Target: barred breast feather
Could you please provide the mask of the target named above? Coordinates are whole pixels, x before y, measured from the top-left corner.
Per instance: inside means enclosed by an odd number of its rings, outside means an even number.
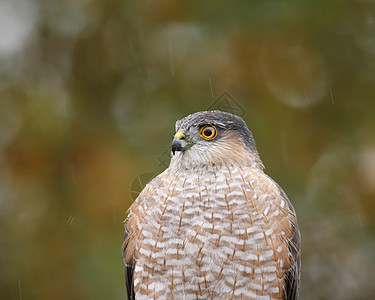
[[[300,268],[300,238],[294,209],[282,189],[259,168],[218,166],[209,166],[202,168],[179,170],[169,168],[152,180],[141,193],[129,210],[123,247],[123,255],[126,266],[126,277],[129,299],[146,299],[297,299]]]

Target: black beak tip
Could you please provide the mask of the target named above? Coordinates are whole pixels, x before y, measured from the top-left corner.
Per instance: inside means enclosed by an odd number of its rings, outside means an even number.
[[[174,139],[172,143],[172,154],[175,155],[176,151],[183,151],[184,149],[181,141],[177,139]]]

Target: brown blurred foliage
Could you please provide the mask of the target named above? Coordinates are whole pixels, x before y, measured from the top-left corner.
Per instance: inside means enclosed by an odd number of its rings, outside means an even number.
[[[149,178],[164,169],[168,159],[168,148],[176,120],[190,113],[209,108],[225,108],[228,103],[243,115],[254,135],[267,172],[283,186],[296,208],[303,239],[302,262],[303,266],[301,299],[368,299],[374,295],[375,259],[375,201],[375,101],[375,3],[371,1],[189,1],[106,1],[84,0],[49,1],[3,0],[0,5],[0,294],[2,299],[125,299],[121,250],[124,218],[135,194]]]

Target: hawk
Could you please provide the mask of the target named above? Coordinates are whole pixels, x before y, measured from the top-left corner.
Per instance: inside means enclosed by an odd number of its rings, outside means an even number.
[[[125,236],[123,248],[128,299],[298,299],[300,280],[300,234],[294,209],[281,187],[266,174],[252,135],[245,122],[238,116],[220,111],[204,111],[192,114],[176,122],[176,131],[172,144],[172,156],[169,167],[147,184],[130,208],[125,224]]]

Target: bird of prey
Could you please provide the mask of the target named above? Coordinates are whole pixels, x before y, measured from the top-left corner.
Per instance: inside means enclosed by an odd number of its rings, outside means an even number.
[[[128,299],[298,299],[300,280],[300,235],[294,208],[281,187],[266,174],[252,135],[243,119],[235,115],[217,110],[194,113],[176,122],[176,129],[172,144],[172,156],[169,167],[147,184],[130,208],[125,224],[125,237],[123,245],[123,253]]]

